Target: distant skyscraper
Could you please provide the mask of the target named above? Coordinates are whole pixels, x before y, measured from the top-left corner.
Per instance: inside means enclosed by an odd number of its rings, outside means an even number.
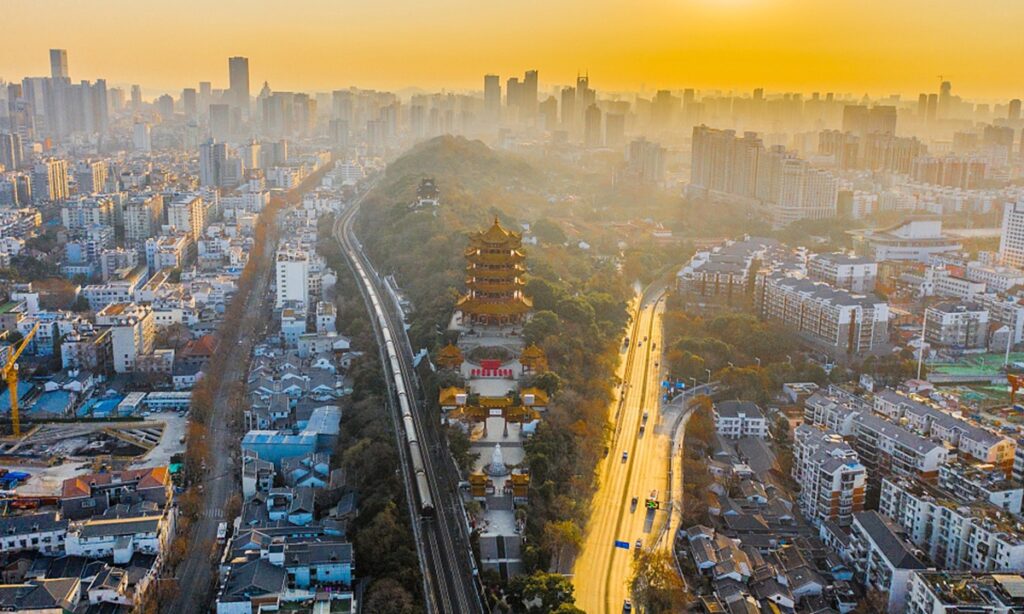
[[[486,117],[490,121],[496,121],[500,119],[501,99],[501,94],[500,77],[497,75],[490,74],[484,76],[484,108]]]
[[[142,98],[141,87],[138,85],[132,85],[131,90],[131,103],[133,111],[137,111],[141,108],[142,102]]]
[[[1013,122],[1020,120],[1021,116],[1021,106],[1022,104],[1020,99],[1013,99],[1009,101],[1008,110],[1008,119]]]
[[[50,55],[51,77],[54,79],[69,79],[67,51],[63,49],[52,49],[49,51]]]
[[[574,125],[575,113],[575,90],[570,87],[562,88],[561,97],[561,120],[562,130],[571,131]]]
[[[525,116],[531,118],[536,115],[538,106],[538,70],[528,70],[525,74],[522,86],[522,91],[521,102]]]
[[[938,106],[938,94],[929,94],[927,101],[927,109],[926,120],[933,123],[937,118]]]
[[[605,118],[605,146],[615,148],[624,145],[625,141],[624,132],[625,134],[625,115],[621,113],[608,113]]]
[[[183,110],[186,118],[191,119],[196,116],[198,106],[197,95],[197,91],[193,88],[187,88],[182,91],[182,97],[181,95]]]
[[[596,148],[602,146],[602,115],[601,111],[596,104],[592,104],[586,108],[584,116],[584,146],[588,148]]]
[[[225,104],[211,104],[209,107],[209,124],[210,136],[213,140],[222,142],[228,140],[231,134],[231,124],[230,119],[231,115],[229,106]]]
[[[250,91],[248,58],[242,57],[230,57],[229,62],[230,94],[233,104],[247,114],[248,112]]]

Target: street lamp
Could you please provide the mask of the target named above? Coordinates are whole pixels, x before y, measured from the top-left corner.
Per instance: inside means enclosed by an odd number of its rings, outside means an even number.
[[[754,357],[755,360],[759,369],[761,368],[762,364],[761,359],[758,357]]]
[[[710,385],[711,381],[711,370],[709,369],[705,369],[705,370],[707,374],[707,384]]]

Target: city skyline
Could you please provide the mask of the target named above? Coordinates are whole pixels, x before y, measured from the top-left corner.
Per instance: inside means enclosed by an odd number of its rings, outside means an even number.
[[[10,31],[0,45],[5,80],[48,74],[47,49],[68,49],[72,79],[104,77],[112,84],[141,83],[148,97],[209,81],[217,88],[229,88],[224,57],[249,57],[253,92],[266,80],[274,90],[324,91],[346,87],[481,90],[480,74],[518,74],[527,67],[540,70],[541,92],[556,84],[570,83],[578,72],[589,72],[604,91],[648,91],[694,87],[706,90],[745,91],[758,87],[780,91],[909,96],[938,89],[939,74],[955,83],[957,92],[977,100],[1019,98],[1019,77],[999,59],[1020,56],[1024,43],[1014,27],[1024,15],[1024,4],[994,0],[981,7],[944,2],[941,7],[919,0],[896,3],[834,3],[825,8],[807,0],[687,0],[673,3],[651,0],[630,4],[565,1],[538,14],[529,3],[473,9],[464,0],[445,0],[438,5],[418,6],[399,0],[358,7],[317,1],[286,9],[264,4],[240,14],[236,6],[204,5],[188,0],[173,15],[117,0],[101,10],[66,4],[57,11],[17,0],[10,8],[29,22],[46,20],[60,37],[39,37],[27,31]],[[113,18],[129,9],[140,18],[130,22]],[[175,36],[157,36],[156,23],[160,32],[177,31]]]

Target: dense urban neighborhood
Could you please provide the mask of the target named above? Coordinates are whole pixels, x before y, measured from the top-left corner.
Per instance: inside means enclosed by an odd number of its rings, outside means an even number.
[[[1024,120],[1019,99],[981,101],[954,94],[949,77],[918,97],[699,89],[620,92],[581,72],[569,85],[540,83],[537,69],[507,78],[486,74],[481,89],[388,91],[353,87],[307,93],[250,86],[249,58],[229,57],[226,89],[206,80],[169,94],[100,78],[72,81],[67,49],[50,49],[50,76],[0,79],[0,371],[0,611],[93,614],[171,612],[352,614],[699,612],[707,614],[999,614],[1024,613],[1024,368]]]

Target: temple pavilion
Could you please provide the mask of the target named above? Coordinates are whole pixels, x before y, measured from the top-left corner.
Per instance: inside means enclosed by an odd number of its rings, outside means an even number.
[[[464,253],[467,262],[466,271],[467,294],[458,300],[457,309],[461,312],[463,324],[486,326],[514,326],[522,324],[532,308],[532,301],[522,293],[525,283],[522,278],[525,272],[525,255],[521,248],[522,244],[522,235],[503,228],[496,217],[493,224],[487,230],[470,235],[469,244]]]

